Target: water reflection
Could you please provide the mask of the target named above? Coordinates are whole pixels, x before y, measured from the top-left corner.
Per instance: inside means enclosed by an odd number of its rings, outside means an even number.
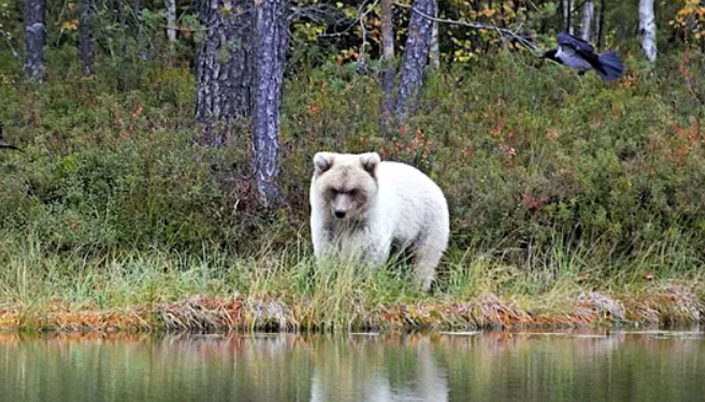
[[[499,332],[476,335],[350,335],[345,337],[274,334],[215,336],[82,335],[60,334],[40,338],[0,333],[0,401],[336,401],[441,401],[474,400],[514,401],[635,400],[643,401],[700,400],[705,393],[705,341],[699,332],[592,333],[576,332],[554,333],[516,333]]]
[[[371,339],[351,337],[347,342],[327,343],[318,354],[312,378],[311,401],[405,401],[412,400],[435,401],[447,401],[448,387],[445,369],[439,365],[432,351],[431,340],[427,337],[387,337]]]

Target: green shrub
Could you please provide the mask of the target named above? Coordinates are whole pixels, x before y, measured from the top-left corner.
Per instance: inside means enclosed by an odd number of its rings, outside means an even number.
[[[227,149],[206,149],[192,143],[200,129],[192,124],[195,82],[187,67],[140,66],[141,79],[133,81],[129,91],[117,92],[115,73],[108,64],[91,79],[82,78],[71,51],[50,51],[48,84],[37,87],[19,81],[0,87],[0,118],[6,125],[6,137],[24,147],[27,153],[0,153],[0,237],[37,236],[45,253],[93,254],[160,249],[199,254],[205,246],[240,255],[266,247],[287,248],[296,236],[307,236],[308,190],[313,152],[324,149],[348,152],[378,150],[386,157],[412,163],[429,173],[445,191],[452,211],[452,251],[488,253],[529,268],[541,269],[541,259],[556,251],[557,245],[565,250],[580,250],[586,266],[592,261],[638,260],[646,254],[698,268],[705,254],[705,167],[702,96],[705,86],[687,77],[703,75],[702,55],[664,57],[655,71],[634,66],[620,83],[606,84],[591,74],[580,77],[556,65],[533,66],[529,60],[502,55],[495,60],[429,75],[417,114],[388,141],[381,136],[379,127],[380,89],[375,76],[359,76],[350,68],[333,64],[295,74],[286,81],[281,138],[281,184],[287,208],[273,213],[258,206],[251,172],[249,131],[229,126]]]

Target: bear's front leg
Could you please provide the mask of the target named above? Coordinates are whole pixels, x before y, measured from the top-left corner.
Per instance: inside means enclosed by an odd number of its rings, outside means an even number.
[[[389,258],[391,246],[391,238],[384,238],[380,236],[375,236],[370,239],[363,254],[363,261],[372,267],[376,268],[385,264]]]
[[[325,227],[323,220],[317,214],[313,214],[311,222],[311,233],[315,259],[319,262],[322,260],[331,258],[337,253],[335,240],[331,234],[331,231]]]
[[[336,250],[333,244],[329,242],[323,241],[318,243],[314,242],[314,256],[317,262],[318,261],[329,259],[336,255]]]

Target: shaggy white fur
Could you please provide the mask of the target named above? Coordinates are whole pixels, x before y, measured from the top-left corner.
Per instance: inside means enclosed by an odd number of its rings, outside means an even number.
[[[312,239],[316,259],[337,258],[360,261],[375,266],[383,264],[389,257],[392,242],[413,253],[415,280],[422,289],[428,289],[435,276],[435,270],[447,246],[449,234],[449,214],[446,200],[440,188],[426,175],[412,166],[395,162],[381,162],[378,153],[346,154],[319,152],[314,157],[314,173],[310,189]]]

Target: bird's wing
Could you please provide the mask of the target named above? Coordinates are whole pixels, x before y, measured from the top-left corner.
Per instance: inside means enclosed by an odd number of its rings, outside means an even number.
[[[594,53],[594,48],[589,43],[566,32],[562,32],[557,35],[558,44],[563,48],[565,53],[570,54],[571,49],[575,55],[589,64],[593,68],[603,73],[606,73],[603,68],[599,60],[599,56]]]
[[[562,32],[557,35],[557,41],[559,45],[566,47],[570,47],[579,52],[588,53],[594,53],[594,49],[590,43],[572,35],[566,32]]]
[[[575,54],[576,54],[585,61],[593,68],[602,72],[604,72],[603,66],[601,64],[599,60],[599,56],[597,54],[590,52],[586,52],[579,50],[575,50]]]
[[[591,67],[602,74],[607,74],[607,72],[602,64],[599,59],[599,56],[594,53],[588,53],[577,50],[576,53],[582,57],[586,62],[590,64]]]
[[[588,70],[594,68],[594,64],[598,61],[596,55],[582,52],[576,50],[571,47],[565,47],[561,46],[556,56],[560,59],[561,63],[567,67],[578,70]]]

